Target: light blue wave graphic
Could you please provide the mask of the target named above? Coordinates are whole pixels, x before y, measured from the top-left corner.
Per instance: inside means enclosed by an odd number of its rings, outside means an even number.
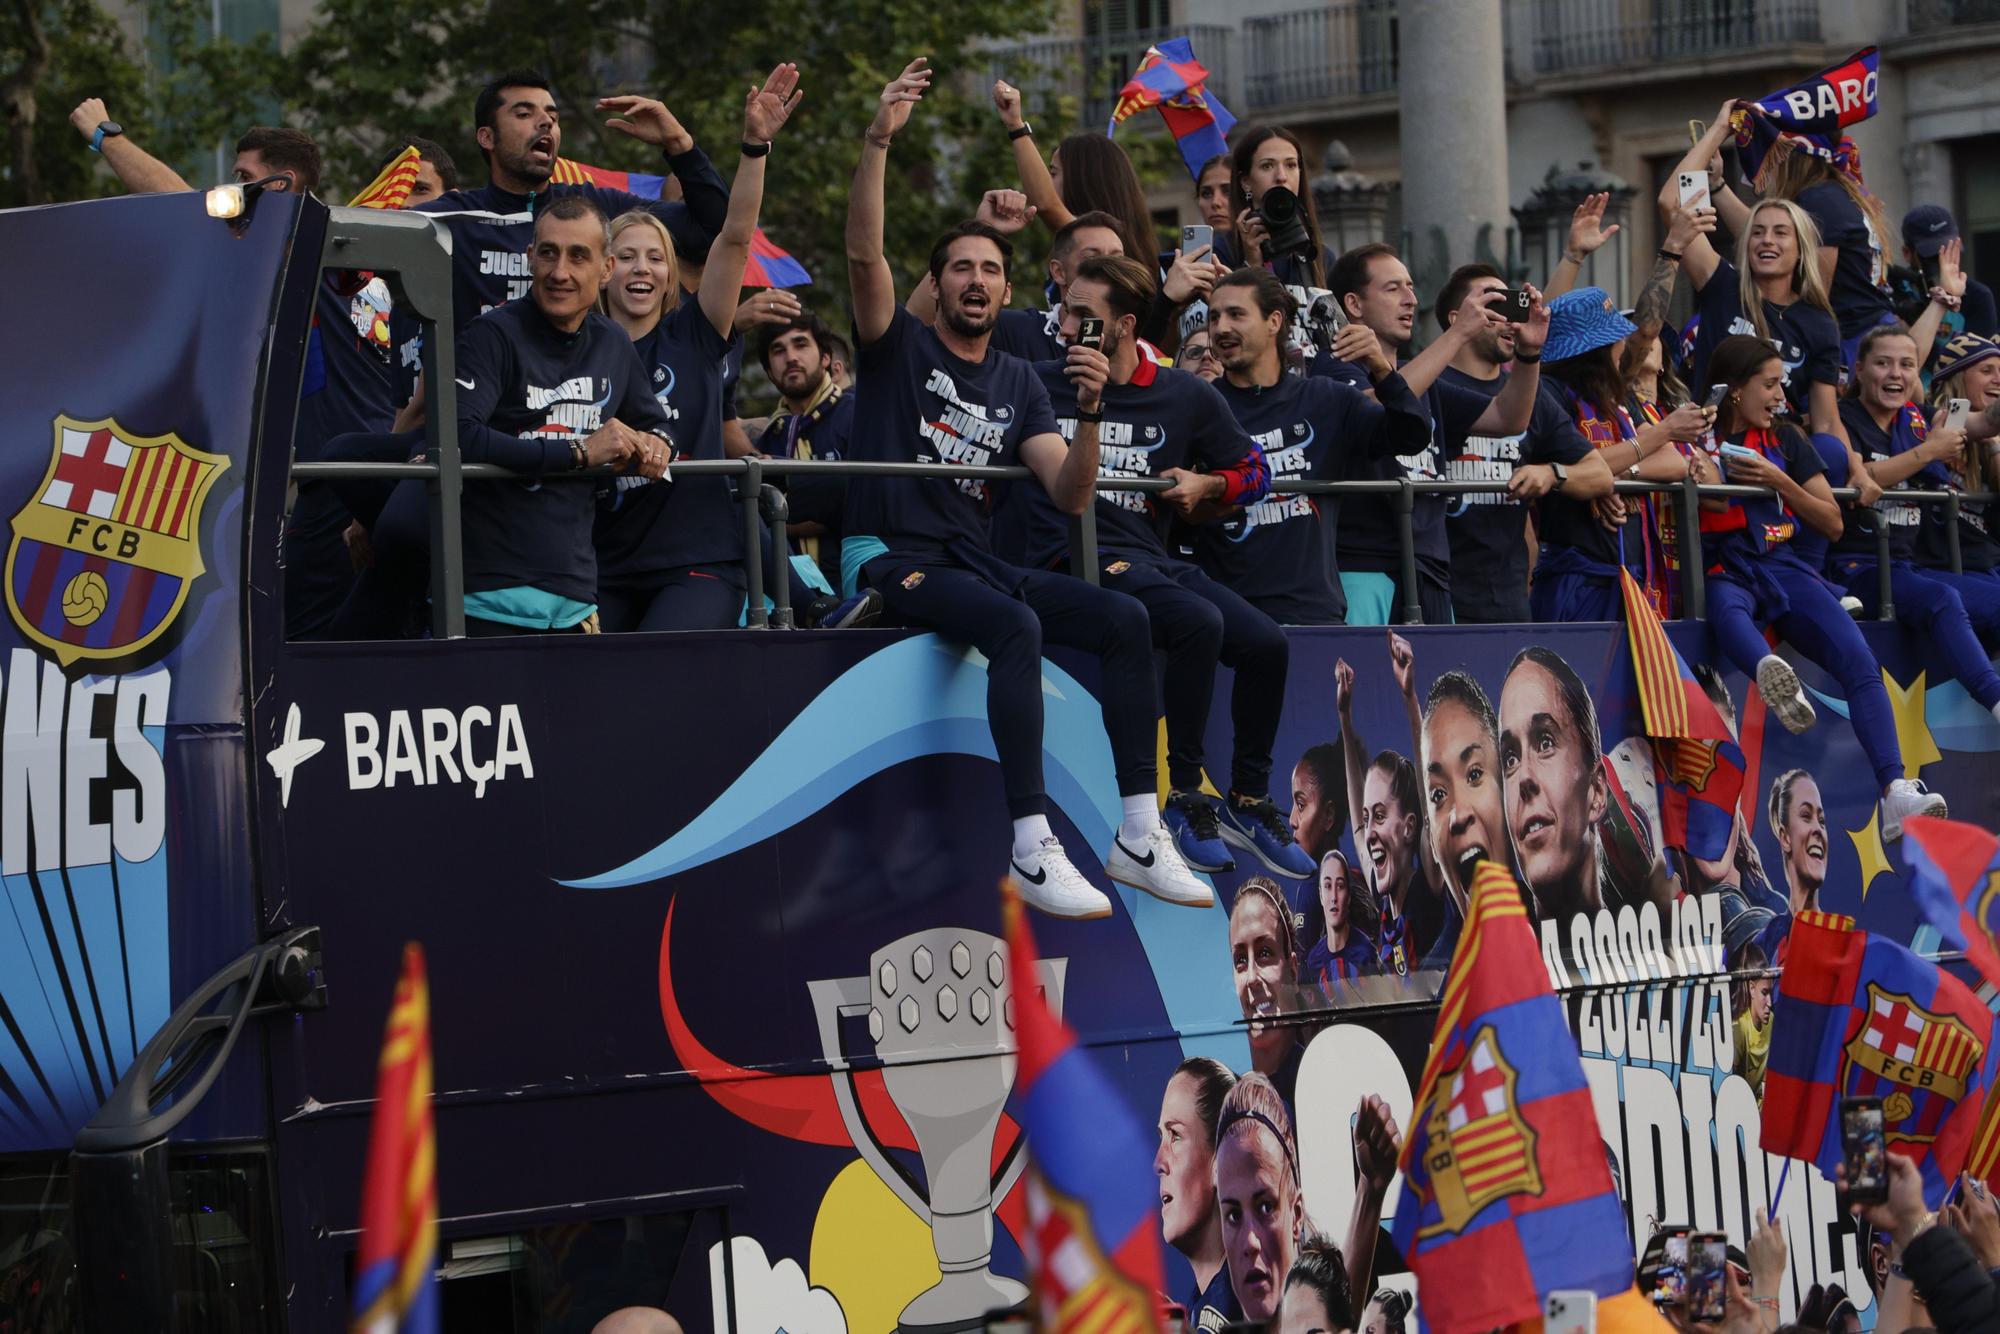
[[[67,1144],[134,1061],[136,1050],[163,1024],[171,1011],[166,855],[164,843],[145,863],[134,863],[114,855],[114,863],[0,877],[0,1008],[12,1022],[0,1027],[0,1069],[14,1094],[0,1099],[0,1152],[45,1149]],[[142,729],[155,749],[164,752],[164,728]]]
[[[996,759],[986,713],[986,671],[982,656],[925,634],[897,642],[865,658],[828,685],[708,807],[657,846],[621,866],[588,877],[558,882],[575,889],[615,889],[657,881],[720,859],[789,829],[855,786],[894,765],[926,755],[951,753]],[[1119,895],[1144,949],[1171,1023],[1184,1030],[1211,1026],[1238,1013],[1229,979],[1226,917],[1219,907],[1203,911],[1173,906],[1120,886]],[[1108,850],[1120,818],[1115,770],[1097,699],[1066,671],[1043,660],[1045,774],[1049,795],[1098,855]],[[1248,1062],[1247,1038],[1232,1032],[1188,1044],[1188,1049],[1242,1065]],[[1087,866],[1086,849],[1070,848],[1072,860]]]
[[[1968,753],[1985,753],[2000,751],[2000,724],[1991,712],[1979,705],[1956,679],[1949,679],[1927,685],[1925,699],[1925,720],[1941,750]],[[1842,718],[1850,717],[1845,700],[1809,687],[1810,692],[1817,701]]]

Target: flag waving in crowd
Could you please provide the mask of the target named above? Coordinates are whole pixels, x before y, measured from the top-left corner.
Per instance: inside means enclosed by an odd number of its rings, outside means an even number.
[[[1660,782],[1660,816],[1668,845],[1683,848],[1698,859],[1715,860],[1725,855],[1745,777],[1745,758],[1726,721],[1667,637],[1661,619],[1630,572],[1620,568],[1630,647],[1646,733],[1654,742],[1654,767]]]
[[[1492,1329],[1539,1316],[1541,1295],[1558,1289],[1588,1289],[1610,1299],[1633,1287],[1634,1264],[1624,1212],[1612,1182],[1590,1093],[1560,1003],[1550,988],[1518,884],[1504,867],[1488,860],[1476,871],[1468,919],[1452,962],[1399,1166],[1406,1178],[1392,1234],[1420,1283],[1420,1310],[1426,1327],[1446,1334]]]
[[[1816,1164],[1830,1180],[1842,1157],[1841,1099],[1860,1096],[1881,1097],[1888,1148],[1913,1160],[1922,1171],[1926,1203],[1935,1209],[1967,1161],[1987,1088],[1991,1087],[2000,1053],[1992,1044],[1993,1015],[1968,986],[1894,942],[1855,929],[1851,918],[1808,911],[1795,921],[1776,999],[1762,1118],[1762,1148]]]
[[[1132,78],[1120,89],[1106,135],[1113,133],[1118,125],[1147,107],[1157,107],[1180,149],[1191,176],[1198,178],[1203,162],[1228,151],[1227,135],[1237,122],[1206,85],[1210,72],[1195,60],[1189,37],[1178,37],[1148,48]]]
[[[1005,905],[1019,1049],[1016,1097],[1032,1163],[1027,1185],[1029,1228],[1025,1241],[1042,1330],[1048,1333],[1135,1334],[1160,1328],[1156,1294],[1164,1288],[1158,1246],[1159,1190],[1146,1137],[1120,1096],[1032,982],[1039,974],[1034,938],[1018,899],[1009,891]]]
[[[350,207],[397,209],[405,207],[418,177],[422,157],[415,146],[405,148],[386,165],[373,181],[350,201]]]
[[[1913,816],[1906,824],[1906,855],[1912,871],[1912,892],[1920,912],[1952,947],[1961,948],[1990,983],[2000,986],[2000,865],[2000,840],[1985,830],[1963,822]]]
[[[743,285],[749,287],[784,288],[808,286],[813,280],[802,264],[774,243],[760,226],[754,231],[750,258],[745,269]],[[602,188],[624,191],[646,199],[661,199],[666,179],[659,175],[606,169],[559,157],[550,176],[553,183],[592,184]]]
[[[1739,106],[1730,119],[1746,176],[1756,181],[1777,142],[1787,139],[1793,147],[1838,164],[1844,159],[1843,145],[1851,149],[1842,132],[1874,115],[1877,109],[1879,52],[1872,46],[1798,83]]]
[[[362,1192],[360,1249],[355,1265],[353,1334],[433,1334],[438,1328],[438,1297],[434,1274],[437,1256],[437,1209],[428,992],[422,948],[414,942],[405,945],[402,969],[385,1032]]]

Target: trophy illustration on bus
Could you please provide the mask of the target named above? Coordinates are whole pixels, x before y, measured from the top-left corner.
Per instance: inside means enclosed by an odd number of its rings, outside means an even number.
[[[1016,1141],[996,1171],[990,1170],[995,1132],[1015,1077],[1014,998],[1006,942],[983,932],[948,927],[906,935],[874,952],[867,975],[808,982],[841,1116],[856,1151],[897,1197],[930,1226],[942,1279],[903,1308],[897,1326],[905,1334],[977,1328],[987,1311],[1021,1305],[1029,1295],[1024,1284],[992,1273],[993,1205],[1015,1185],[1026,1165],[1025,1142]],[[914,1135],[926,1179],[921,1185],[883,1148],[861,1113],[853,1082],[855,1055],[846,1051],[841,1021],[863,1018],[889,1095]],[[1067,959],[1044,959],[1038,962],[1036,980],[1059,1017]]]

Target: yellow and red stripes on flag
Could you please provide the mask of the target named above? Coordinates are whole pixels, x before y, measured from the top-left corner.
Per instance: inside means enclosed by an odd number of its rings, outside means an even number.
[[[1678,661],[1656,610],[1630,572],[1621,567],[1621,584],[1629,641],[1647,735],[1654,738],[1690,738],[1690,718]]]
[[[385,166],[375,179],[349,202],[351,207],[398,209],[405,207],[416,180],[422,159],[417,149],[411,145]]]
[[[1476,964],[1489,923],[1510,918],[1526,919],[1527,913],[1517,881],[1503,865],[1492,861],[1479,862],[1470,894],[1470,910],[1451,961],[1434,1034],[1447,1034],[1457,1031],[1462,1024]],[[1418,1085],[1412,1124],[1419,1123],[1427,1114],[1435,1096],[1439,1070],[1447,1054],[1448,1044],[1434,1040]],[[1419,1136],[1408,1134],[1399,1168],[1408,1172],[1407,1158]]]
[[[1989,1089],[1973,1139],[1970,1145],[1964,1171],[1991,1188],[2000,1184],[1995,1182],[1996,1174],[2000,1174],[2000,1091]]]
[[[1487,1190],[1517,1181],[1531,1171],[1529,1141],[1522,1135],[1520,1125],[1507,1115],[1502,1114],[1471,1123],[1451,1132],[1451,1143],[1467,1194],[1475,1197]]]
[[[372,1119],[361,1211],[362,1237],[356,1268],[353,1334],[373,1334],[380,1330],[435,1330],[436,1313],[437,1206],[432,1064],[427,983],[422,948],[412,941],[405,946],[402,966],[378,1067],[377,1100]]]
[[[167,444],[136,450],[126,469],[112,516],[118,522],[183,540],[188,536],[191,499],[198,495],[210,466],[187,455]]]
[[[570,159],[558,157],[553,167],[551,175],[551,184],[592,184],[595,179],[584,165]]]
[[[1962,1081],[1974,1065],[1984,1054],[1983,1044],[1970,1033],[1949,1022],[1932,1022],[1925,1025],[1916,1042],[1911,1063],[1924,1070],[1936,1072],[1956,1081]]]

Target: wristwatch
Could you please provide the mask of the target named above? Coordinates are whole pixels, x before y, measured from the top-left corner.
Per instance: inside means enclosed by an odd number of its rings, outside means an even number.
[[[102,153],[102,143],[107,138],[124,134],[123,127],[114,121],[106,120],[99,123],[93,133],[89,143],[90,151]]]
[[[1567,466],[1561,463],[1554,463],[1550,465],[1556,480],[1553,490],[1558,491],[1562,490],[1568,479],[1569,474]]]

